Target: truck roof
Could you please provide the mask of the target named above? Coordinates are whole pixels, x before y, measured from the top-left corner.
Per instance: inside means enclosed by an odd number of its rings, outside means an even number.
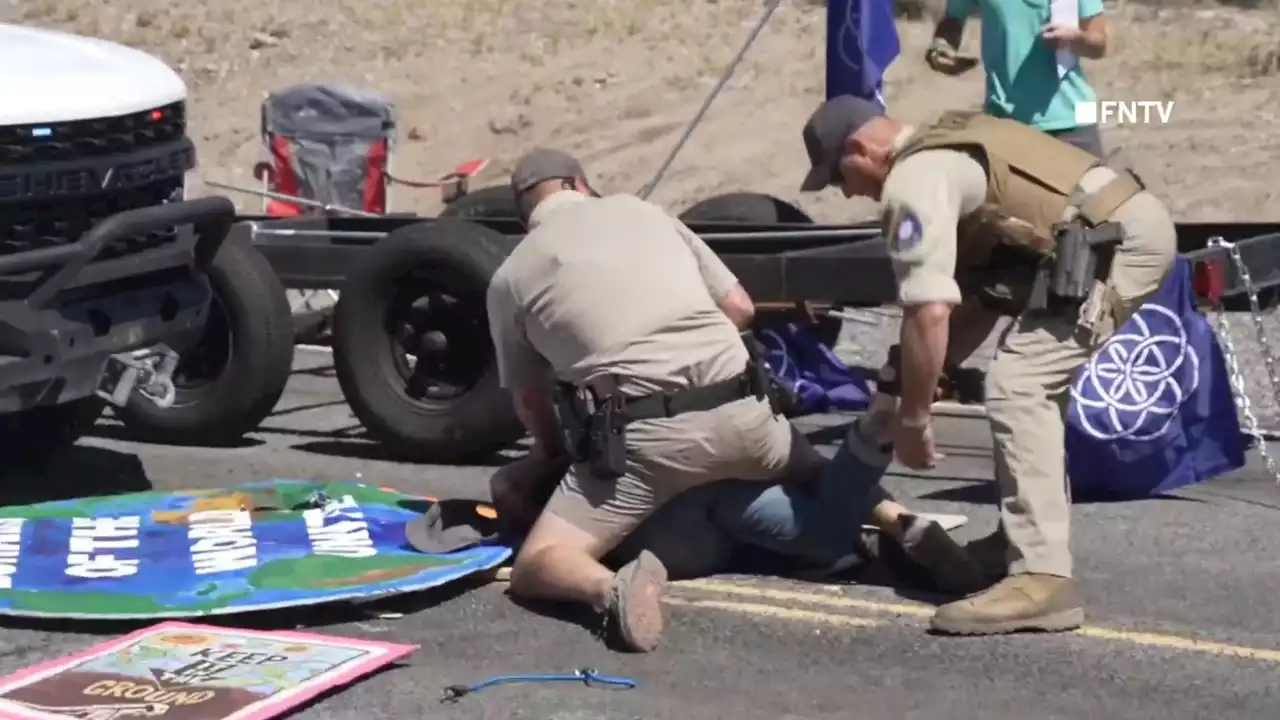
[[[0,126],[63,122],[123,115],[159,107],[184,100],[187,94],[185,84],[177,73],[161,60],[138,50],[101,39],[84,37],[49,29],[0,23],[0,99]]]

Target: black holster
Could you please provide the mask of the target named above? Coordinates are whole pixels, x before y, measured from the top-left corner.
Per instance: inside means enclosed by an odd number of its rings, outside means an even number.
[[[1081,218],[1055,226],[1056,260],[1039,275],[1037,284],[1046,304],[1079,305],[1089,296],[1096,281],[1105,281],[1109,274],[1115,251],[1124,239],[1123,227],[1117,222],[1107,222],[1091,227]]]
[[[788,388],[784,387],[765,361],[762,346],[752,332],[742,332],[741,338],[747,350],[748,360],[746,371],[750,393],[759,400],[766,401],[775,415],[783,415],[789,406],[793,406],[796,400]]]
[[[627,474],[625,397],[616,392],[602,398],[589,389],[581,390],[565,382],[558,385],[557,401],[566,438],[566,445],[575,463],[586,463],[593,477],[611,481]],[[588,405],[587,395],[592,399]]]

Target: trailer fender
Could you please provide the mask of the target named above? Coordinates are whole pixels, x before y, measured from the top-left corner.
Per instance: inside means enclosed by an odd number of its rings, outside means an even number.
[[[679,215],[683,222],[737,222],[762,225],[783,224],[813,224],[813,220],[809,215],[792,203],[767,194],[751,192],[735,192],[711,197],[694,204]]]
[[[367,258],[346,280],[335,308],[333,342],[335,371],[346,400],[371,437],[402,459],[423,462],[448,463],[481,459],[524,435],[508,394],[500,388],[484,302],[489,281],[517,241],[465,220],[442,218],[430,223],[414,224],[396,230],[370,249]]]

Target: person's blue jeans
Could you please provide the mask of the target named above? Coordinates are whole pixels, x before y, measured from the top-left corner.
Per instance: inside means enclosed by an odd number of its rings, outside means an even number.
[[[691,489],[670,501],[629,536],[612,554],[615,564],[622,564],[647,549],[662,559],[672,577],[695,577],[724,571],[735,546],[756,546],[796,560],[798,564],[826,568],[856,552],[862,529],[876,503],[887,496],[879,486],[893,453],[869,448],[858,435],[854,425],[820,477],[809,484],[789,484],[739,480],[726,480]]]
[[[714,496],[711,515],[713,522],[737,542],[756,546],[818,566],[829,566],[857,551],[862,527],[869,519],[875,504],[886,497],[879,484],[892,458],[892,452],[869,447],[860,437],[854,424],[819,479],[811,484],[765,484],[740,481],[725,485]]]

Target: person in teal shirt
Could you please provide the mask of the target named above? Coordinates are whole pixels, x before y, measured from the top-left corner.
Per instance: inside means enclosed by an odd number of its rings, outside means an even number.
[[[945,17],[939,21],[926,60],[932,69],[945,74],[958,75],[974,67],[979,60],[958,53],[964,25],[976,5],[981,17],[981,61],[986,73],[986,113],[1018,120],[1067,141],[1103,158],[1101,136],[1095,123],[1076,122],[1076,103],[1090,103],[1098,100],[1077,61],[1064,73],[1060,73],[1055,52],[1062,48],[1081,58],[1098,59],[1105,55],[1108,33],[1101,0],[1078,0],[1079,26],[1050,23],[1050,0],[947,0]]]

